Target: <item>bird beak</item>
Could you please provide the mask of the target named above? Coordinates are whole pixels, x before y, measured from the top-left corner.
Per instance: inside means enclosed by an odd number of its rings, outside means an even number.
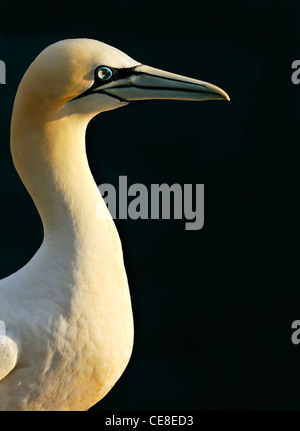
[[[125,102],[129,102],[145,100],[160,99],[187,100],[188,101],[213,100],[231,100],[226,92],[220,88],[209,83],[175,74],[158,69],[143,65],[133,67],[130,73],[124,78],[116,80],[101,86],[101,92],[117,98]]]

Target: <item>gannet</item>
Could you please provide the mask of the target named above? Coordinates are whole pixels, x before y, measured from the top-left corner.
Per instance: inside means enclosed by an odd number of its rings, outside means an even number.
[[[88,123],[96,114],[125,106],[135,101],[155,99],[204,100],[216,99],[230,100],[225,92],[212,84],[170,73],[141,64],[117,49],[95,40],[81,38],[63,40],[51,45],[41,52],[29,67],[18,88],[14,103],[11,126],[11,151],[14,164],[41,217],[44,233],[43,241],[37,252],[25,266],[0,282],[0,411],[56,411],[87,410],[106,395],[119,378],[128,364],[132,351],[134,330],[131,303],[121,244],[116,228],[90,171],[85,149],[85,134]]]

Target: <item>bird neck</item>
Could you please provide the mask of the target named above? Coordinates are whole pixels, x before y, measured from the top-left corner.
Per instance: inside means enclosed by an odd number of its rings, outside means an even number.
[[[103,224],[110,216],[90,171],[85,149],[85,133],[87,124],[90,118],[78,115],[52,115],[44,116],[37,112],[32,112],[15,106],[12,119],[11,136],[11,148],[14,164],[24,184],[31,196],[37,208],[43,222],[45,241],[68,247],[72,245],[76,248],[84,242],[90,243],[97,240],[96,236],[106,229]]]

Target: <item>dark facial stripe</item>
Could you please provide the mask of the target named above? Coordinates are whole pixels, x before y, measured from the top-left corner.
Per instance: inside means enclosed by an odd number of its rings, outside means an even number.
[[[102,93],[101,88],[98,92],[92,91],[96,88],[100,88],[101,86],[113,81],[126,78],[126,77],[139,72],[134,72],[135,67],[138,67],[136,66],[129,68],[115,68],[109,67],[112,71],[112,78],[106,81],[101,81],[97,74],[97,68],[94,72],[94,82],[92,86],[84,92],[71,100],[72,101],[83,97],[90,94],[101,93]],[[119,100],[122,100],[117,97]]]

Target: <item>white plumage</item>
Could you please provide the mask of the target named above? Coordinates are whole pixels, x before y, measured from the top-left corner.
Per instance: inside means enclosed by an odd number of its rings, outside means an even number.
[[[123,372],[129,360],[133,344],[133,322],[129,290],[118,233],[90,172],[85,150],[85,130],[90,119],[100,112],[117,108],[136,100],[169,98],[189,100],[228,99],[226,93],[211,84],[165,72],[142,65],[118,50],[95,40],[73,39],[59,42],[47,48],[36,58],[23,77],[15,99],[11,130],[11,148],[14,164],[42,219],[44,230],[44,239],[40,248],[27,265],[0,282],[0,319],[5,325],[5,333],[0,335],[0,410],[87,410],[107,393]]]

